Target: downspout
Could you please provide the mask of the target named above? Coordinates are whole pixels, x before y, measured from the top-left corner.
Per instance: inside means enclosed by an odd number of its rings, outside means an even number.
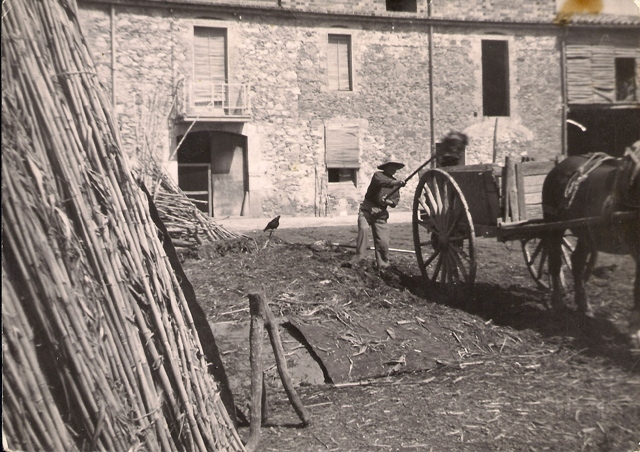
[[[115,17],[115,5],[111,4],[110,7],[111,33],[111,68],[112,90],[112,104],[114,111],[114,115],[116,115],[116,72],[115,68],[116,60],[116,38],[115,34],[116,30]]]
[[[429,74],[429,96],[430,100],[429,107],[430,135],[430,156],[432,159],[435,155],[435,130],[434,119],[435,115],[434,112],[434,101],[433,60],[433,26],[430,22],[428,31],[429,41],[428,54],[429,52],[429,62],[428,66]],[[431,19],[432,13],[432,0],[428,0],[428,18]],[[434,166],[435,158],[431,164],[432,168]]]
[[[562,115],[561,138],[562,142],[561,153],[562,156],[566,156],[568,152],[567,122],[568,116],[568,103],[567,80],[566,55],[567,27],[563,26],[562,32],[560,37],[561,41],[561,54],[560,58],[561,74],[562,109]]]

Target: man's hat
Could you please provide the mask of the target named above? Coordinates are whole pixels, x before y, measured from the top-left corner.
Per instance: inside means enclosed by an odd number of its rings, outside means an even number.
[[[397,160],[392,156],[388,156],[383,162],[383,163],[378,166],[378,169],[383,170],[387,166],[393,166],[397,169],[402,169],[405,165]]]

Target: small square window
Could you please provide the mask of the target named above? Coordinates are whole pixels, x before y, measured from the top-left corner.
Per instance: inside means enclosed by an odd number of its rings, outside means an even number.
[[[328,168],[328,183],[352,182],[357,187],[357,176],[358,170],[354,168]]]
[[[637,101],[636,86],[636,65],[635,58],[615,58],[615,65],[616,89],[616,101],[628,102],[629,101]]]

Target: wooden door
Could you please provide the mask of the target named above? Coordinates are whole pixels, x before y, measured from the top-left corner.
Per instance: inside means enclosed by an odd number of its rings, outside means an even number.
[[[213,213],[213,217],[242,216],[243,203],[248,190],[246,156],[246,137],[228,132],[213,132],[211,143],[211,180]]]

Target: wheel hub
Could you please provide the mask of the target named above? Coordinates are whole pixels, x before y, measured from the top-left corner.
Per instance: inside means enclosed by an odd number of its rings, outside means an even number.
[[[431,240],[434,250],[439,251],[445,250],[447,249],[449,245],[449,241],[448,237],[434,232],[431,236]]]

